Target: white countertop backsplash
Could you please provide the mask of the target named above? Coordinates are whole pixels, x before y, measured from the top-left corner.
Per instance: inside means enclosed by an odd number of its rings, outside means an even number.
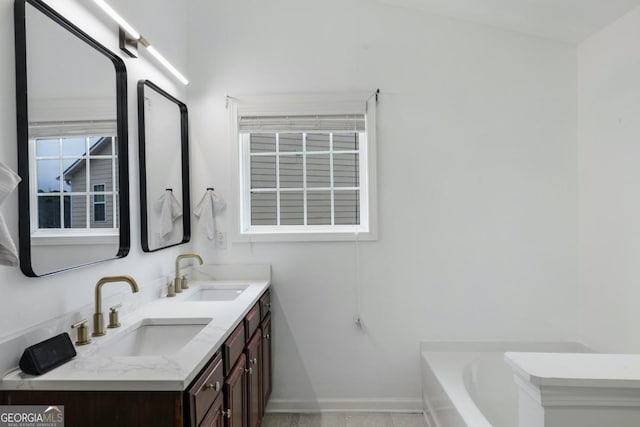
[[[102,305],[106,323],[108,319],[108,307],[120,303],[124,304],[120,311],[121,328],[108,330],[104,337],[92,337],[92,344],[76,347],[78,355],[71,361],[41,376],[26,375],[16,368],[20,357],[26,347],[66,331],[75,341],[75,332],[70,325],[84,318],[88,319],[89,334],[92,330],[93,301],[80,309],[51,320],[30,329],[21,331],[0,339],[0,373],[4,373],[0,388],[5,389],[72,390],[184,390],[195,377],[240,322],[270,284],[270,267],[267,263],[246,265],[206,265],[184,269],[190,279],[190,288],[174,298],[166,298],[167,276],[140,285],[140,292],[133,295],[127,286],[122,292],[105,297]],[[106,357],[99,353],[99,348],[135,328],[145,318],[149,319],[212,318],[210,322],[188,343],[178,352],[169,356]],[[248,288],[233,301],[185,301],[192,295],[208,285],[247,284]]]

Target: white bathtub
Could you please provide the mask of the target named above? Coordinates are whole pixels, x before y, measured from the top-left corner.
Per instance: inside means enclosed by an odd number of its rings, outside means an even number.
[[[504,362],[504,353],[508,351],[543,352],[560,352],[569,353],[590,352],[582,344],[573,343],[517,342],[424,342],[421,346],[424,408],[427,421],[431,427],[516,427],[518,423],[518,393],[511,368]]]

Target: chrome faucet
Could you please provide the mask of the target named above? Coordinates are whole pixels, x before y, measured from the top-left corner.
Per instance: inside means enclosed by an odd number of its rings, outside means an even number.
[[[177,256],[175,263],[174,289],[176,293],[180,293],[184,289],[188,289],[188,285],[186,277],[180,278],[180,260],[188,258],[194,258],[198,260],[200,265],[204,264],[201,256],[195,253],[186,253]]]
[[[95,308],[93,330],[92,336],[96,337],[105,335],[103,314],[101,308],[102,303],[101,298],[101,290],[103,285],[107,283],[120,282],[125,282],[129,284],[133,293],[137,293],[139,290],[137,283],[130,275],[121,275],[119,276],[109,276],[101,278],[96,284],[95,293]]]

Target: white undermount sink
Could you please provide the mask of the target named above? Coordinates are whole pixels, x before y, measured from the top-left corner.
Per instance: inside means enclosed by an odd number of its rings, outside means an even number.
[[[112,340],[104,343],[100,349],[100,354],[107,356],[164,356],[173,354],[180,350],[200,332],[212,319],[208,318],[180,318],[176,319],[143,319],[135,328]]]
[[[248,287],[248,285],[214,285],[201,288],[192,295],[187,298],[188,301],[232,301],[239,297]]]

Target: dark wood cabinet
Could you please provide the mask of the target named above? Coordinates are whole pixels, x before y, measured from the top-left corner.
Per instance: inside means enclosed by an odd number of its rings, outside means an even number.
[[[223,427],[224,423],[223,400],[223,395],[219,394],[209,411],[202,422],[198,427]]]
[[[225,376],[229,374],[232,368],[235,364],[239,356],[243,353],[246,341],[245,332],[244,321],[241,321],[240,323],[225,342],[223,345],[223,352],[224,370]]]
[[[247,380],[247,427],[258,427],[260,423],[262,412],[262,337],[261,330],[259,327],[247,345],[245,352],[247,359],[247,371],[248,375]]]
[[[257,302],[252,309],[248,312],[244,320],[245,329],[246,333],[246,342],[248,342],[253,336],[260,324],[261,319],[260,314],[260,306]]]
[[[194,381],[187,392],[189,403],[189,418],[192,426],[199,426],[202,421],[208,413],[210,408],[221,392],[224,379],[221,353],[217,353],[199,376]]]
[[[246,383],[246,358],[243,353],[225,380],[224,389],[225,427],[246,427],[247,390]]]
[[[185,391],[47,391],[25,390],[0,390],[0,405],[49,405],[53,403],[65,406],[65,421],[70,425],[136,427],[259,427],[272,389],[272,364],[270,294],[268,289],[251,309]]]
[[[271,309],[271,295],[270,290],[267,290],[262,296],[260,299],[259,303],[260,305],[261,319],[263,319],[270,313]]]
[[[0,405],[63,405],[65,410],[65,424],[69,426],[117,427],[183,427],[189,423],[183,424],[183,393],[178,391],[143,391],[74,391],[2,390],[0,394]]]
[[[269,314],[263,321],[261,329],[262,337],[262,402],[261,415],[263,415],[272,390],[272,356],[271,333],[271,317]]]

